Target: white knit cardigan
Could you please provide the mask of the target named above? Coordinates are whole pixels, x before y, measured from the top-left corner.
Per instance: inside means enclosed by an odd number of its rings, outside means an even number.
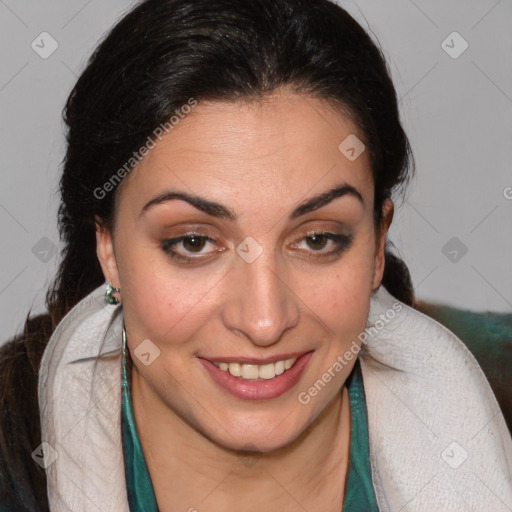
[[[371,299],[366,341],[359,353],[367,404],[370,457],[373,484],[380,512],[449,512],[453,511],[508,512],[512,511],[512,439],[495,397],[479,365],[460,339],[438,322],[397,300],[382,285]],[[46,466],[50,511],[123,512],[129,510],[127,498],[121,437],[121,393],[122,307],[105,304],[103,284],[77,304],[62,320],[51,337],[41,362],[38,390],[44,457],[41,464]]]

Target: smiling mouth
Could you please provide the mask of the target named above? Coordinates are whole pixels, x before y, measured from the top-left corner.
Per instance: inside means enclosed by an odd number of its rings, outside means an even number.
[[[241,363],[213,362],[219,369],[239,378],[246,380],[268,380],[284,373],[293,367],[298,358],[292,358],[284,360],[277,361],[274,363],[269,363],[261,365],[249,364]]]
[[[283,354],[264,359],[248,359],[238,356],[229,357],[224,356],[208,358],[198,357],[199,362],[209,374],[215,383],[226,392],[237,398],[245,400],[269,400],[278,398],[292,389],[299,381],[313,355],[314,350]]]

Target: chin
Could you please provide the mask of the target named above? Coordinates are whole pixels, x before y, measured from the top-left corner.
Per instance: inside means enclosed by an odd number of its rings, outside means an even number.
[[[222,448],[235,451],[268,453],[285,448],[299,438],[309,426],[313,420],[308,421],[308,418],[297,418],[292,411],[287,412],[283,411],[277,418],[274,413],[267,417],[260,415],[256,418],[245,415],[239,418],[238,422],[231,420],[230,424],[213,431],[202,430],[200,433]]]

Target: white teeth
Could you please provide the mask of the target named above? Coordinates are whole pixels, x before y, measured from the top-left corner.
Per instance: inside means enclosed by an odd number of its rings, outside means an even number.
[[[279,361],[275,363],[275,375],[279,375],[283,373],[285,370],[285,366],[284,361]]]
[[[235,363],[215,362],[214,364],[222,370],[227,371],[232,375],[236,377],[240,377],[247,380],[264,379],[271,379],[283,373],[294,365],[297,359],[298,358],[290,358],[292,359],[283,360],[262,365],[246,364]]]
[[[242,375],[241,373],[242,378],[247,379],[257,379],[259,375],[258,366],[256,365],[247,364],[243,364],[241,367],[242,367]]]
[[[290,369],[293,364],[295,363],[296,359],[289,359],[284,361],[284,369],[286,370]]]
[[[258,376],[259,378],[266,379],[270,379],[275,377],[275,366],[274,362],[269,364],[259,366]]]
[[[242,365],[241,365],[238,363],[229,363],[228,368],[230,374],[234,376],[239,377],[242,375]]]

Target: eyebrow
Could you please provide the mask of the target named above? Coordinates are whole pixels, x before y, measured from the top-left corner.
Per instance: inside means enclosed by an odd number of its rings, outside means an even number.
[[[238,220],[237,214],[227,207],[219,203],[211,201],[197,195],[176,191],[168,191],[156,197],[148,202],[142,209],[139,216],[152,207],[165,202],[173,200],[182,200],[190,204],[199,210],[211,216],[221,219],[228,220],[234,222]],[[295,208],[289,216],[290,220],[316,210],[328,204],[338,197],[349,196],[355,197],[364,207],[364,201],[362,195],[356,188],[349,184],[344,183],[327,191],[308,199]]]

